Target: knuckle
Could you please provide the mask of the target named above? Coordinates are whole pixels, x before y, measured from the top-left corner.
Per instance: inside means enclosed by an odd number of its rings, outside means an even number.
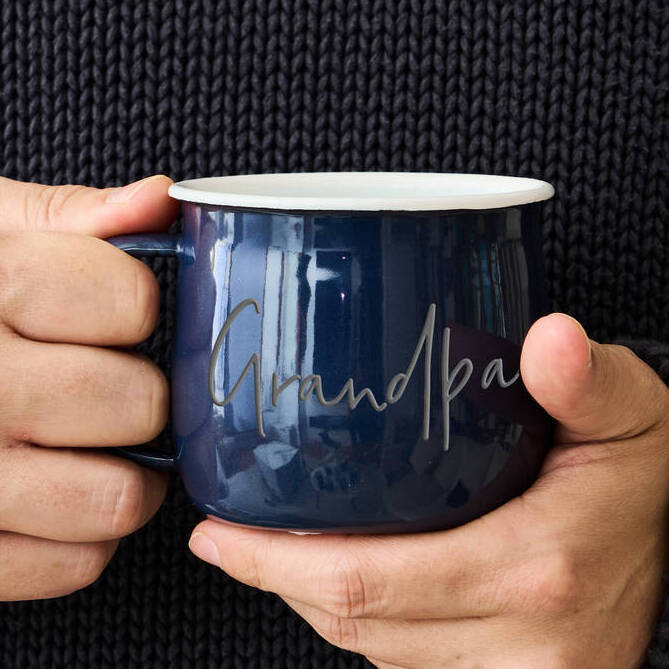
[[[573,652],[569,649],[553,641],[550,641],[546,643],[536,644],[525,652],[521,658],[517,657],[509,658],[509,662],[501,665],[505,669],[582,669],[584,665],[582,658],[575,661]]]
[[[0,263],[0,286],[3,292],[12,285],[13,272],[11,270],[11,265],[6,261],[13,260],[16,254],[12,248],[14,237],[4,234],[6,235],[0,235],[0,252],[3,258],[3,263]]]
[[[566,551],[559,549],[549,554],[538,557],[525,573],[521,593],[521,605],[528,606],[536,612],[551,615],[568,613],[578,608],[580,601],[584,595],[585,580],[581,578],[578,562]]]
[[[26,246],[25,237],[20,242],[17,235],[5,235],[0,237],[0,253],[4,261],[0,264],[0,308],[5,318],[10,318],[25,305],[24,286],[26,273],[33,270],[34,256]]]
[[[145,389],[143,396],[143,401],[137,404],[139,410],[138,423],[145,431],[145,441],[158,435],[163,428],[167,420],[169,397],[169,385],[164,375],[151,363],[145,362],[150,371],[144,371],[143,382]]]
[[[119,538],[131,533],[143,524],[145,516],[145,503],[147,498],[146,481],[140,468],[135,466],[129,466],[123,470],[121,475],[116,474],[109,479],[105,490],[102,513],[105,517],[105,526],[110,537]]]
[[[13,365],[3,363],[0,367],[0,406],[2,409],[0,423],[0,432],[4,433],[9,426],[7,424],[11,419],[12,412],[9,407],[14,407],[17,403],[16,380]],[[13,359],[7,357],[7,354],[12,352],[6,341],[0,347],[0,357],[4,360]]]
[[[92,584],[99,578],[106,566],[109,560],[109,552],[108,547],[104,544],[81,544],[79,548],[78,555],[72,571],[72,581],[70,584],[71,591],[79,590]]]
[[[360,648],[360,636],[359,621],[353,619],[343,618],[336,616],[327,616],[318,630],[320,635],[328,642],[336,646],[356,653]]]
[[[541,665],[546,667],[546,669],[580,669],[583,665],[582,659],[576,659],[569,653],[562,649],[553,649],[547,653],[544,657],[545,664]]]
[[[622,363],[616,369],[610,382],[629,385],[629,374],[627,370],[632,366],[634,370],[634,395],[644,398],[644,411],[637,411],[628,417],[629,424],[627,433],[632,434],[642,432],[646,429],[662,428],[667,425],[669,401],[669,390],[656,371],[639,357],[634,351],[627,346],[618,344],[605,345]]]
[[[649,391],[655,390],[659,387],[665,387],[651,367],[642,360],[632,349],[627,346],[616,344],[612,344],[608,347],[622,360],[628,358],[627,365],[619,365],[618,374],[625,374],[626,368],[633,365],[635,370],[634,382],[639,384],[640,389]],[[627,381],[626,376],[621,379],[616,379],[616,381]]]
[[[0,359],[4,360],[0,367],[0,436],[3,440],[3,445],[16,446],[29,441],[37,419],[31,411],[35,401],[35,384],[34,371],[26,362],[26,350],[20,336],[12,332],[3,332],[0,338]]]
[[[124,288],[121,300],[121,314],[128,314],[127,334],[133,342],[138,342],[149,336],[153,330],[157,320],[159,304],[159,286],[151,270],[141,262],[133,260],[129,291]]]
[[[361,565],[357,559],[346,557],[339,560],[330,573],[326,576],[322,601],[326,611],[336,617],[346,619],[367,617],[372,615],[370,611],[369,589]]]
[[[158,435],[166,424],[169,408],[169,385],[164,375],[156,365],[142,355],[136,354],[130,362],[122,367],[118,375],[118,394],[115,398],[114,408],[116,415],[123,418],[128,435],[132,435],[127,442],[134,444],[146,442]]]
[[[255,546],[250,555],[250,560],[246,563],[238,566],[242,567],[237,574],[243,575],[244,582],[266,592],[269,589],[266,583],[265,573],[263,565],[271,554],[271,539],[267,544],[261,542]]]
[[[48,229],[53,229],[57,228],[71,202],[78,193],[86,188],[84,186],[74,185],[67,185],[65,186],[45,186],[39,190],[37,197],[37,208],[35,224],[40,224]],[[26,220],[30,223],[31,213],[28,213]]]

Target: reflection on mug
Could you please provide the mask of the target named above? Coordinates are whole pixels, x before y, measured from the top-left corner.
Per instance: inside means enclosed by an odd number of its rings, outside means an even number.
[[[236,496],[260,514],[266,505],[281,504],[313,509],[334,522],[350,508],[364,509],[371,519],[386,507],[396,519],[407,520],[439,515],[445,508],[458,509],[502,475],[525,430],[536,440],[547,440],[545,413],[533,403],[519,378],[519,354],[523,336],[541,305],[528,286],[540,279],[526,249],[536,235],[523,223],[519,210],[488,212],[485,217],[461,213],[447,217],[375,216],[297,216],[233,212],[208,212],[202,208],[200,236],[215,236],[205,268],[202,258],[187,270],[209,276],[216,294],[214,313],[200,313],[209,335],[187,339],[202,371],[202,354],[206,355],[207,410],[230,451],[218,465],[228,483],[230,504]],[[365,482],[381,478],[384,496],[364,499]],[[198,290],[210,291],[212,286],[198,278]],[[195,411],[193,429],[202,412]]]
[[[520,346],[531,323],[546,312],[539,219],[540,202],[552,196],[552,186],[538,180],[484,175],[386,173],[256,174],[199,179],[171,186],[170,194],[184,201],[184,234],[122,236],[109,241],[130,252],[177,256],[179,262],[177,323],[174,343],[172,397],[176,458],[125,448],[125,454],[148,465],[180,470],[193,502],[205,513],[245,524],[301,530],[368,532],[416,531],[451,527],[477,517],[529,488],[552,441],[553,420],[528,395],[519,373]]]

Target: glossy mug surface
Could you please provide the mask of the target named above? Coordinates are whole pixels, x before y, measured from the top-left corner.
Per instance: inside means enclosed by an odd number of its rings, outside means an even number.
[[[254,175],[193,180],[174,185],[169,193],[184,202],[184,227],[181,235],[144,235],[116,238],[110,241],[136,255],[171,254],[178,256],[177,321],[173,352],[172,411],[176,453],[172,460],[135,452],[133,456],[150,465],[175,467],[183,478],[189,495],[202,512],[239,524],[307,531],[374,532],[418,531],[452,527],[482,515],[525,490],[534,481],[552,439],[552,421],[527,393],[519,374],[520,346],[531,323],[546,312],[541,259],[539,207],[554,192],[547,183],[530,179],[476,175],[385,173],[330,173],[324,174]]]

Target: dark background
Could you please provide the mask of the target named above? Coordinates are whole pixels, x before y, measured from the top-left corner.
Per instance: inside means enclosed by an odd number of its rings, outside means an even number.
[[[543,229],[547,287],[554,307],[580,318],[592,336],[607,340],[621,335],[669,340],[669,255],[667,101],[669,66],[669,13],[664,0],[374,1],[119,1],[0,0],[0,174],[24,180],[110,186],[161,171],[175,178],[249,172],[319,170],[409,170],[487,172],[537,177],[553,182],[557,196],[544,208]],[[93,667],[355,669],[367,666],[362,659],[330,648],[276,598],[239,585],[188,555],[187,537],[198,518],[177,482],[161,512],[144,530],[124,541],[101,581],[81,593],[52,601],[0,605],[0,667],[10,669]],[[159,330],[145,348],[166,368],[174,313],[174,265],[159,259],[153,265],[166,291]],[[665,624],[648,666],[669,668],[669,625]]]

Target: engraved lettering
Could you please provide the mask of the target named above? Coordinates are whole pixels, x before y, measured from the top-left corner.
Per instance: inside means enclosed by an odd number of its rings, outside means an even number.
[[[320,375],[311,374],[304,377],[299,385],[298,396],[301,401],[305,401],[308,400],[312,393],[316,392],[316,396],[320,403],[325,403],[322,388],[322,380]]]
[[[328,399],[324,396],[322,376],[318,374],[310,374],[304,377],[295,373],[282,383],[276,370],[271,375],[271,405],[277,407],[281,396],[291,385],[297,383],[298,400],[306,402],[313,396],[322,407],[331,407],[345,400],[349,410],[354,411],[364,398],[375,412],[381,412],[401,400],[418,364],[420,356],[424,354],[423,408],[422,439],[429,439],[432,358],[436,311],[436,304],[431,304],[410,361],[405,371],[395,374],[386,385],[384,402],[378,402],[371,388],[365,387],[356,392],[352,378],[347,379],[340,391],[334,398]],[[245,299],[231,311],[216,339],[209,362],[208,385],[212,401],[219,406],[226,406],[232,401],[248,373],[253,369],[253,381],[256,425],[260,436],[265,437],[262,413],[261,361],[258,353],[252,354],[228,395],[222,398],[217,395],[215,384],[216,365],[226,337],[234,321],[243,309],[253,305],[257,315],[261,314],[258,302],[253,299]],[[448,451],[450,438],[450,404],[463,390],[471,378],[474,371],[474,362],[467,357],[461,359],[450,370],[450,343],[451,329],[447,326],[443,331],[441,351],[441,391],[443,430],[443,450]],[[509,379],[504,378],[503,362],[501,358],[494,358],[484,367],[480,380],[481,389],[488,390],[494,381],[502,388],[507,388],[519,380],[519,372]]]
[[[261,314],[257,300],[250,298],[242,301],[231,311],[218,335],[211,354],[208,373],[208,383],[210,396],[214,404],[224,407],[233,399],[249,369],[253,366],[254,384],[255,414],[258,432],[264,439],[265,435],[263,424],[261,401],[261,373],[259,357],[257,353],[253,353],[229,395],[221,400],[216,397],[215,378],[216,363],[224,340],[232,324],[241,311],[248,306],[253,305],[257,314]]]
[[[432,348],[434,335],[436,304],[431,304],[422,330],[411,360],[405,372],[400,372],[393,377],[387,387],[385,398],[388,404],[393,404],[400,400],[404,393],[423,349],[425,346],[425,360],[423,406],[423,418],[422,439],[427,440],[429,436],[431,377]]]
[[[335,400],[340,401],[344,394],[348,394],[347,404],[349,409],[351,410],[355,409],[362,399],[362,398],[366,396],[372,408],[377,412],[382,412],[387,408],[388,404],[384,402],[379,405],[371,389],[367,387],[361,389],[357,396],[355,393],[353,379],[349,378]]]
[[[496,377],[498,383],[501,388],[506,388],[510,386],[519,379],[520,374],[518,371],[509,381],[505,380],[503,373],[503,362],[501,358],[495,358],[488,363],[484,369],[481,379],[481,389],[488,389]]]
[[[347,405],[350,410],[354,410],[365,396],[373,409],[378,412],[384,411],[388,406],[386,402],[379,404],[370,388],[364,387],[356,396],[353,379],[348,378],[341,390],[334,398],[327,400],[324,396],[322,386],[322,377],[319,375],[307,375],[301,382],[299,387],[298,396],[301,401],[307,401],[312,394],[315,394],[317,400],[321,405],[326,407],[333,406],[340,403],[345,396],[347,396]]]
[[[275,371],[272,375],[272,404],[274,407],[278,406],[278,402],[280,394],[290,385],[296,381],[300,381],[301,377],[300,375],[293,375],[284,382],[279,384],[278,375]]]
[[[450,328],[443,329],[442,348],[441,375],[442,379],[442,403],[443,425],[443,447],[444,451],[449,451],[450,431],[450,403],[462,390],[470,378],[473,372],[473,364],[472,360],[468,358],[464,358],[457,363],[450,374],[449,369],[450,341]],[[458,381],[457,378],[461,371],[463,372],[462,376]]]

